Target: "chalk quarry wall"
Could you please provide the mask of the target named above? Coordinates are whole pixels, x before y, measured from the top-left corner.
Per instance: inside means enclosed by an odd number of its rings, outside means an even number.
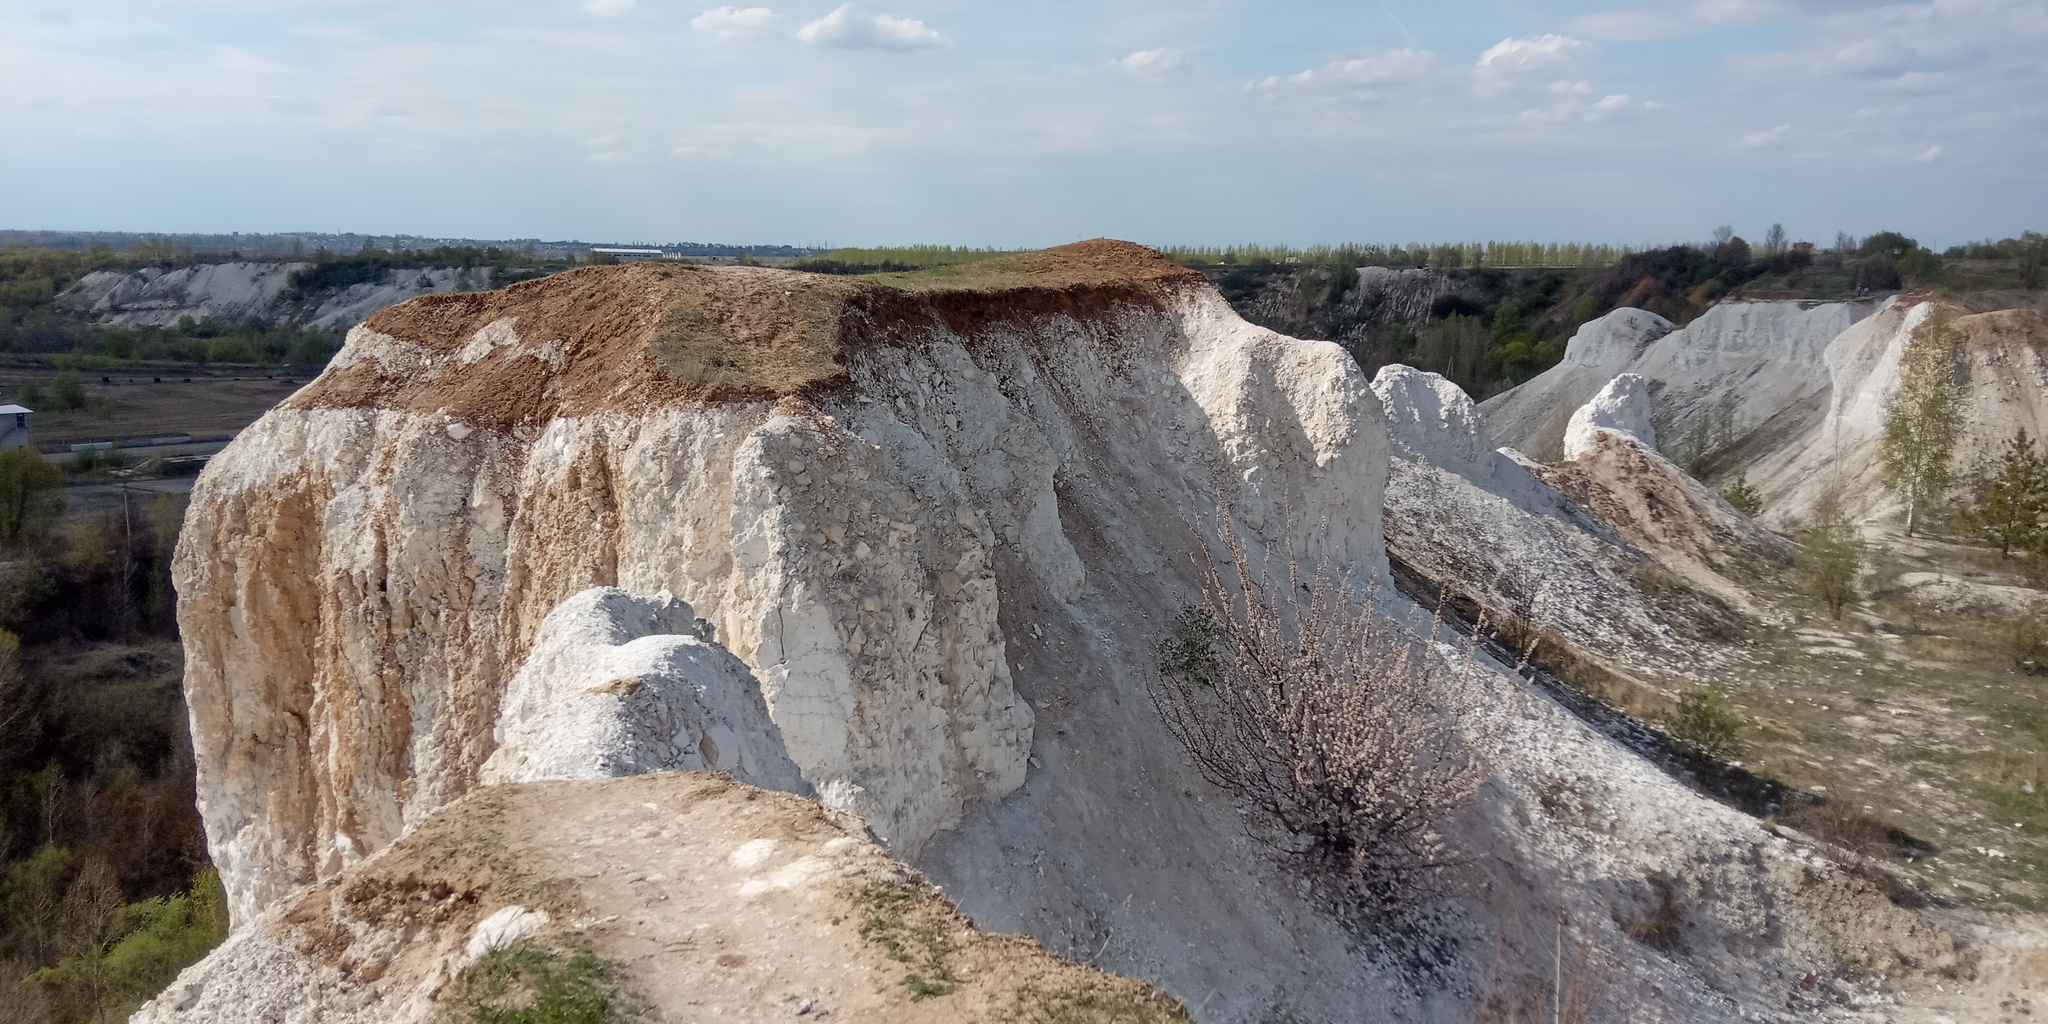
[[[918,865],[984,925],[1031,934],[1061,954],[1160,982],[1214,1021],[1349,1020],[1366,1004],[1409,1020],[1463,1020],[1469,1008],[1457,983],[1417,989],[1311,904],[1246,835],[1231,799],[1200,780],[1146,698],[1155,638],[1194,596],[1203,519],[1228,500],[1253,558],[1330,559],[1364,581],[1387,576],[1381,508],[1401,517],[1396,540],[1464,572],[1445,544],[1492,544],[1492,570],[1519,552],[1597,561],[1612,538],[1521,462],[1495,452],[1468,398],[1429,374],[1388,373],[1381,393],[1399,408],[1397,453],[1380,396],[1337,345],[1288,339],[1245,323],[1202,281],[1134,246],[1095,241],[991,266],[987,285],[880,286],[756,268],[593,267],[491,293],[425,297],[371,317],[321,378],[240,436],[201,476],[175,562],[203,816],[240,924],[302,885],[333,879],[490,778],[501,736],[552,757],[542,705],[609,670],[542,678],[527,657],[552,612],[570,620],[601,586],[677,622],[627,629],[595,646],[694,656],[669,594],[741,661],[758,686],[802,785],[866,821],[891,852]],[[1636,1020],[1779,1019],[1785,981],[1822,962],[1861,972],[1953,969],[1963,955],[1950,934],[1827,859],[1689,791],[1510,676],[1481,667],[1479,719],[1500,735],[1496,777],[1448,831],[1474,877],[1446,920],[1475,950],[1494,942],[1533,960],[1490,967],[1546,978],[1557,908],[1587,942],[1615,953],[1613,992],[1641,1004]],[[1659,906],[1654,879],[1668,876],[1686,901],[1682,940],[1666,950],[1636,943],[1622,924]],[[1601,564],[1571,594],[1595,640],[1602,606],[1627,597],[1622,565]],[[650,764],[706,755],[685,738],[717,723],[678,691],[672,716],[704,727],[643,743]],[[570,693],[577,727],[611,736],[622,709]],[[764,365],[801,388],[733,387]],[[1381,608],[1426,631],[1429,619],[1390,595]],[[1515,514],[1446,518],[1448,503]],[[726,699],[731,731],[754,721]]]
[[[593,585],[681,596],[760,677],[791,755],[826,800],[861,815],[904,856],[976,804],[1009,794],[1023,783],[1035,716],[1015,692],[997,600],[996,563],[1005,559],[1058,601],[1079,599],[1089,571],[1061,523],[1062,486],[1077,486],[1100,451],[1122,451],[1152,468],[1146,500],[1195,515],[1224,498],[1307,553],[1330,552],[1368,574],[1383,563],[1378,531],[1386,437],[1367,383],[1335,345],[1289,341],[1243,323],[1211,292],[1170,281],[1063,310],[955,333],[939,318],[915,328],[917,344],[873,344],[847,355],[847,386],[814,400],[707,401],[657,398],[660,373],[645,352],[524,327],[516,311],[461,339],[374,321],[356,329],[326,377],[240,435],[198,482],[176,564],[203,814],[238,920],[295,886],[334,874],[473,787],[493,748],[502,695],[542,619],[566,597]],[[603,375],[609,410],[570,409],[577,374]],[[547,384],[513,397],[491,382],[538,373]]]
[[[148,267],[131,271],[102,270],[85,275],[58,299],[58,306],[101,323],[170,326],[187,316],[197,321],[234,321],[252,318],[291,321],[305,326],[339,330],[352,327],[380,308],[420,295],[488,289],[504,284],[503,275],[488,267],[471,268],[443,267],[389,270],[376,280],[299,296],[290,293],[292,274],[311,267],[312,263],[236,262],[198,265],[170,270]]]

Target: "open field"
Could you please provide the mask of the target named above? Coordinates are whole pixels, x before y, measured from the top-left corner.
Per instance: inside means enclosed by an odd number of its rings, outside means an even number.
[[[309,380],[316,371],[311,369],[220,365],[197,367],[186,364],[137,364],[120,368],[84,370],[87,408],[61,411],[40,405],[33,421],[33,438],[38,447],[146,435],[187,433],[197,437],[232,434],[242,429]],[[47,394],[59,371],[47,364],[0,364],[0,397],[13,402],[24,385],[35,385]]]
[[[2016,559],[1999,567],[1996,552],[1886,533],[1872,538],[1864,602],[1832,620],[1818,602],[1787,589],[1770,595],[1792,618],[1765,628],[1751,641],[1754,665],[1722,683],[1732,705],[1751,722],[1745,767],[1829,798],[1837,821],[1789,820],[1867,853],[1893,859],[1934,894],[1962,903],[2007,904],[2035,910],[2048,906],[2048,680],[2021,667],[2009,641],[2011,624],[1987,615],[1941,614],[1912,602],[1895,583],[1901,573],[1937,571],[1978,584],[2030,586]]]

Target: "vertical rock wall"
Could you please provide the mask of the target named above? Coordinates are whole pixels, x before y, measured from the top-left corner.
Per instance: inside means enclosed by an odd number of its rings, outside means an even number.
[[[1061,519],[1062,494],[1108,446],[1145,454],[1152,497],[1195,516],[1231,499],[1272,543],[1377,571],[1385,440],[1376,399],[1335,345],[1295,342],[1243,324],[1212,292],[1164,290],[961,328],[954,313],[917,299],[847,313],[846,337],[879,339],[848,354],[846,383],[805,400],[651,400],[639,391],[573,411],[560,407],[591,341],[497,319],[471,336],[422,341],[358,327],[327,377],[241,435],[198,482],[176,568],[204,816],[239,921],[296,885],[334,874],[472,787],[493,747],[503,691],[549,610],[588,586],[670,592],[691,603],[760,679],[790,754],[825,799],[860,814],[903,856],[976,805],[1014,791],[1025,780],[1034,713],[1015,693],[1001,618],[999,563],[1030,577],[1014,585],[1073,601],[1090,583]],[[535,415],[493,417],[462,405],[466,379],[492,369],[542,378]],[[336,381],[373,378],[383,383],[341,395]],[[1137,532],[1185,524],[1113,524]]]

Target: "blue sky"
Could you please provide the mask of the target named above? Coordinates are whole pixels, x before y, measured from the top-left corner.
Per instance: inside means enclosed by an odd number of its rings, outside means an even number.
[[[1778,221],[1797,239],[1895,228],[1941,245],[2048,225],[2048,0],[1618,0],[1614,3],[1225,0],[975,3],[953,0],[707,4],[699,0],[5,0],[0,3],[0,226],[152,231],[321,230],[461,236],[857,244],[1044,245],[1107,234],[1155,243],[1401,241],[1507,238],[1645,243],[1703,238],[1722,222],[1753,238]]]

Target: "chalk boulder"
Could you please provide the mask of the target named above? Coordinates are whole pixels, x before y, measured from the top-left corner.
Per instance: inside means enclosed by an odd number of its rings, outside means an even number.
[[[1564,434],[1564,456],[1573,459],[1594,450],[1600,432],[1615,432],[1624,434],[1644,447],[1652,449],[1656,448],[1656,433],[1653,424],[1648,383],[1642,376],[1630,373],[1618,375],[1590,400],[1573,414]]]
[[[481,783],[592,780],[674,770],[729,772],[735,779],[760,787],[813,795],[789,756],[752,672],[736,657],[706,636],[690,605],[665,593],[644,599],[615,588],[597,586],[568,598],[543,620],[528,659],[509,684],[496,731],[498,747],[483,766]]]

